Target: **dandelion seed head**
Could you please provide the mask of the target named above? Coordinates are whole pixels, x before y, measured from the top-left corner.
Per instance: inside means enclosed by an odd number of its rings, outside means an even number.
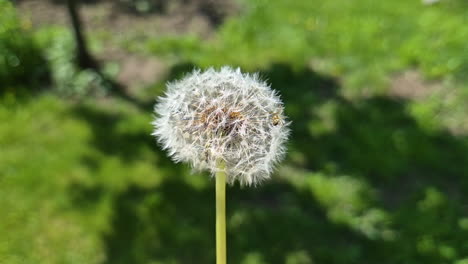
[[[284,144],[289,134],[288,122],[284,114],[284,107],[277,93],[273,90],[255,74],[243,74],[239,69],[235,70],[229,67],[224,67],[217,71],[211,68],[205,71],[196,70],[182,79],[168,84],[166,93],[158,99],[155,109],[156,116],[153,122],[154,130],[153,134],[175,162],[187,162],[196,170],[209,170],[213,176],[219,170],[226,171],[228,183],[240,182],[241,185],[255,185],[269,178],[275,166],[283,157],[285,153],[285,148]],[[218,166],[222,162],[223,166]]]

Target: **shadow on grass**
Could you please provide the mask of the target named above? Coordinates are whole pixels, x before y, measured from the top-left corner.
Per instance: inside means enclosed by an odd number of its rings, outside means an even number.
[[[116,113],[109,111],[102,110],[88,106],[81,105],[76,107],[74,110],[74,115],[84,120],[89,124],[92,131],[92,138],[90,144],[101,152],[106,155],[115,155],[121,158],[125,162],[131,162],[139,158],[140,152],[143,150],[142,146],[153,146],[155,143],[155,139],[150,134],[152,130],[142,131],[142,129],[151,129],[151,125],[148,123],[146,127],[138,128],[134,130],[119,131],[119,124],[129,119],[127,115]],[[151,111],[147,114],[150,115]]]
[[[214,205],[214,191],[211,184],[207,188],[199,189],[177,180],[170,180],[153,189],[146,189],[139,187],[132,187],[117,197],[114,204],[113,232],[106,237],[108,263],[147,263],[153,261],[160,261],[160,263],[215,263]],[[343,255],[338,257],[344,261],[357,248],[352,244],[359,245],[366,242],[362,238],[343,227],[328,224],[323,214],[313,201],[312,197],[306,192],[300,192],[286,184],[267,184],[260,189],[240,189],[236,187],[228,189],[228,257],[230,263],[241,263],[250,257],[260,258],[267,263],[285,263],[285,259],[296,252],[307,252],[322,251],[321,259],[332,261],[335,250],[339,250]],[[341,234],[339,239],[327,239],[330,234]]]
[[[382,96],[358,99],[351,101],[340,96],[338,82],[331,78],[322,76],[308,69],[294,70],[288,65],[276,64],[261,73],[284,98],[287,114],[293,122],[289,156],[285,164],[299,170],[316,171],[329,175],[348,175],[367,184],[376,197],[376,206],[387,211],[386,220],[396,233],[392,239],[372,239],[345,224],[334,221],[329,217],[328,204],[320,203],[325,197],[306,186],[299,188],[285,181],[274,180],[256,189],[232,187],[228,189],[228,256],[230,263],[298,263],[440,263],[468,255],[467,231],[460,222],[467,213],[467,198],[463,191],[467,188],[468,162],[468,146],[466,138],[454,136],[443,130],[425,129],[408,113],[408,101]],[[173,171],[175,177],[163,180],[159,185],[145,187],[131,185],[113,198],[113,215],[108,233],[102,238],[106,248],[107,263],[210,263],[214,263],[214,191],[211,183],[196,187],[177,175],[184,173],[167,158],[159,166]],[[119,132],[116,125],[124,117],[79,107],[76,113],[91,124],[94,138],[90,143],[106,155],[119,155],[124,163],[140,157],[139,149],[155,144],[154,140],[144,128],[128,134]],[[169,76],[170,81],[192,67],[191,63],[175,66]],[[75,185],[75,192],[83,191],[79,199],[96,199],[85,194],[91,190]],[[328,114],[321,115],[322,106],[330,105]],[[207,181],[208,177],[201,175],[193,175]],[[157,156],[165,157],[164,153],[158,150]],[[348,204],[345,200],[342,210],[346,210]],[[340,192],[348,192],[347,185]]]

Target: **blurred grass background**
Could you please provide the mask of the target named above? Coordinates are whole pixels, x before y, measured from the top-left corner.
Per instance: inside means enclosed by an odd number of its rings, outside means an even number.
[[[100,64],[100,71],[80,68],[76,62],[75,44],[64,2],[49,0],[0,1],[0,263],[10,264],[29,263],[147,263],[156,264],[215,263],[213,181],[206,175],[191,174],[189,168],[169,160],[150,136],[153,100],[164,91],[164,84],[196,68],[226,65],[239,66],[250,72],[258,71],[282,95],[288,115],[293,123],[288,155],[269,183],[257,188],[228,188],[228,259],[230,263],[252,264],[373,263],[468,264],[468,79],[468,4],[463,0],[441,0],[429,5],[417,0],[372,1],[236,0],[159,0],[79,1],[89,48]]]

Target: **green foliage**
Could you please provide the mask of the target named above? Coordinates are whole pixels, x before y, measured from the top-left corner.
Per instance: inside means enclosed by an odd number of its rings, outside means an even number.
[[[26,93],[19,87],[27,87],[27,90],[34,89],[45,86],[44,81],[51,82],[54,91],[63,96],[82,96],[90,93],[101,94],[106,92],[107,87],[101,76],[93,70],[81,70],[76,63],[75,42],[69,29],[61,27],[47,27],[32,33],[28,28],[32,26],[30,21],[26,20],[21,21],[10,3],[3,0],[0,0],[0,10],[4,10],[0,15],[0,79],[2,83],[1,91],[15,89],[15,94]],[[111,64],[105,64],[103,72],[109,76],[115,76],[116,70]]]
[[[48,70],[46,61],[43,57],[39,48],[35,42],[28,28],[32,27],[28,20],[20,20],[10,2],[5,0],[0,0],[0,89],[0,93],[7,91],[16,92],[19,87],[27,88],[29,90],[39,89],[39,84],[47,79]]]
[[[307,177],[312,192],[316,197],[317,201],[327,210],[327,215],[333,222],[345,224],[369,237],[371,239],[381,238],[386,239],[392,239],[392,231],[387,228],[388,224],[388,214],[381,209],[371,208],[370,188],[363,183],[354,178],[345,176],[335,177],[326,176],[319,174],[315,174]]]
[[[123,45],[128,49],[133,52],[148,52],[152,54],[156,54],[160,56],[170,56],[177,60],[183,60],[189,57],[198,52],[202,49],[202,44],[200,39],[194,36],[187,35],[189,36],[177,37],[169,36],[161,37],[157,39],[150,39],[142,43],[135,41],[131,40],[127,40]]]
[[[9,122],[8,126],[1,126],[0,135],[0,143],[3,147],[0,153],[1,192],[0,206],[6,210],[0,222],[0,231],[3,235],[0,244],[0,254],[6,263],[101,263],[105,258],[99,234],[107,230],[111,215],[110,206],[115,192],[126,189],[129,184],[136,184],[144,186],[154,186],[160,179],[162,173],[154,173],[157,164],[149,135],[141,137],[136,131],[146,131],[149,127],[150,116],[141,115],[130,118],[113,113],[99,112],[91,106],[72,107],[60,101],[55,97],[45,96],[31,102],[26,107],[20,103],[2,101],[0,105],[0,123]],[[105,193],[81,192],[100,186],[102,182],[106,188]],[[128,144],[124,146],[110,146],[102,139]],[[134,157],[141,152],[143,156],[129,164],[125,161]],[[145,144],[133,147],[140,136]],[[90,126],[89,119],[93,119],[96,126]],[[96,204],[87,199],[98,199]]]
[[[35,38],[40,45],[50,66],[51,74],[54,90],[59,94],[65,96],[83,96],[91,93],[100,94],[105,93],[107,88],[102,76],[93,70],[89,69],[84,70],[79,68],[76,62],[75,41],[69,29],[61,27],[47,27],[35,33]],[[110,76],[115,75],[115,70],[108,67],[104,67],[104,73]]]

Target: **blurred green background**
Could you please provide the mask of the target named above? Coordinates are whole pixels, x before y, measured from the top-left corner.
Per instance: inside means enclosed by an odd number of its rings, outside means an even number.
[[[103,0],[75,1],[87,47],[94,63],[81,65],[68,8],[73,1],[34,0],[0,1],[0,263],[155,264],[215,263],[214,194],[213,182],[207,174],[192,174],[187,166],[171,162],[151,137],[152,107],[157,96],[162,94],[166,82],[177,79],[193,69],[231,65],[249,72],[259,72],[281,95],[292,123],[287,157],[268,183],[256,188],[228,187],[228,263],[253,264],[343,264],[347,263],[468,264],[468,3],[463,0],[401,0],[385,1],[363,0]]]

